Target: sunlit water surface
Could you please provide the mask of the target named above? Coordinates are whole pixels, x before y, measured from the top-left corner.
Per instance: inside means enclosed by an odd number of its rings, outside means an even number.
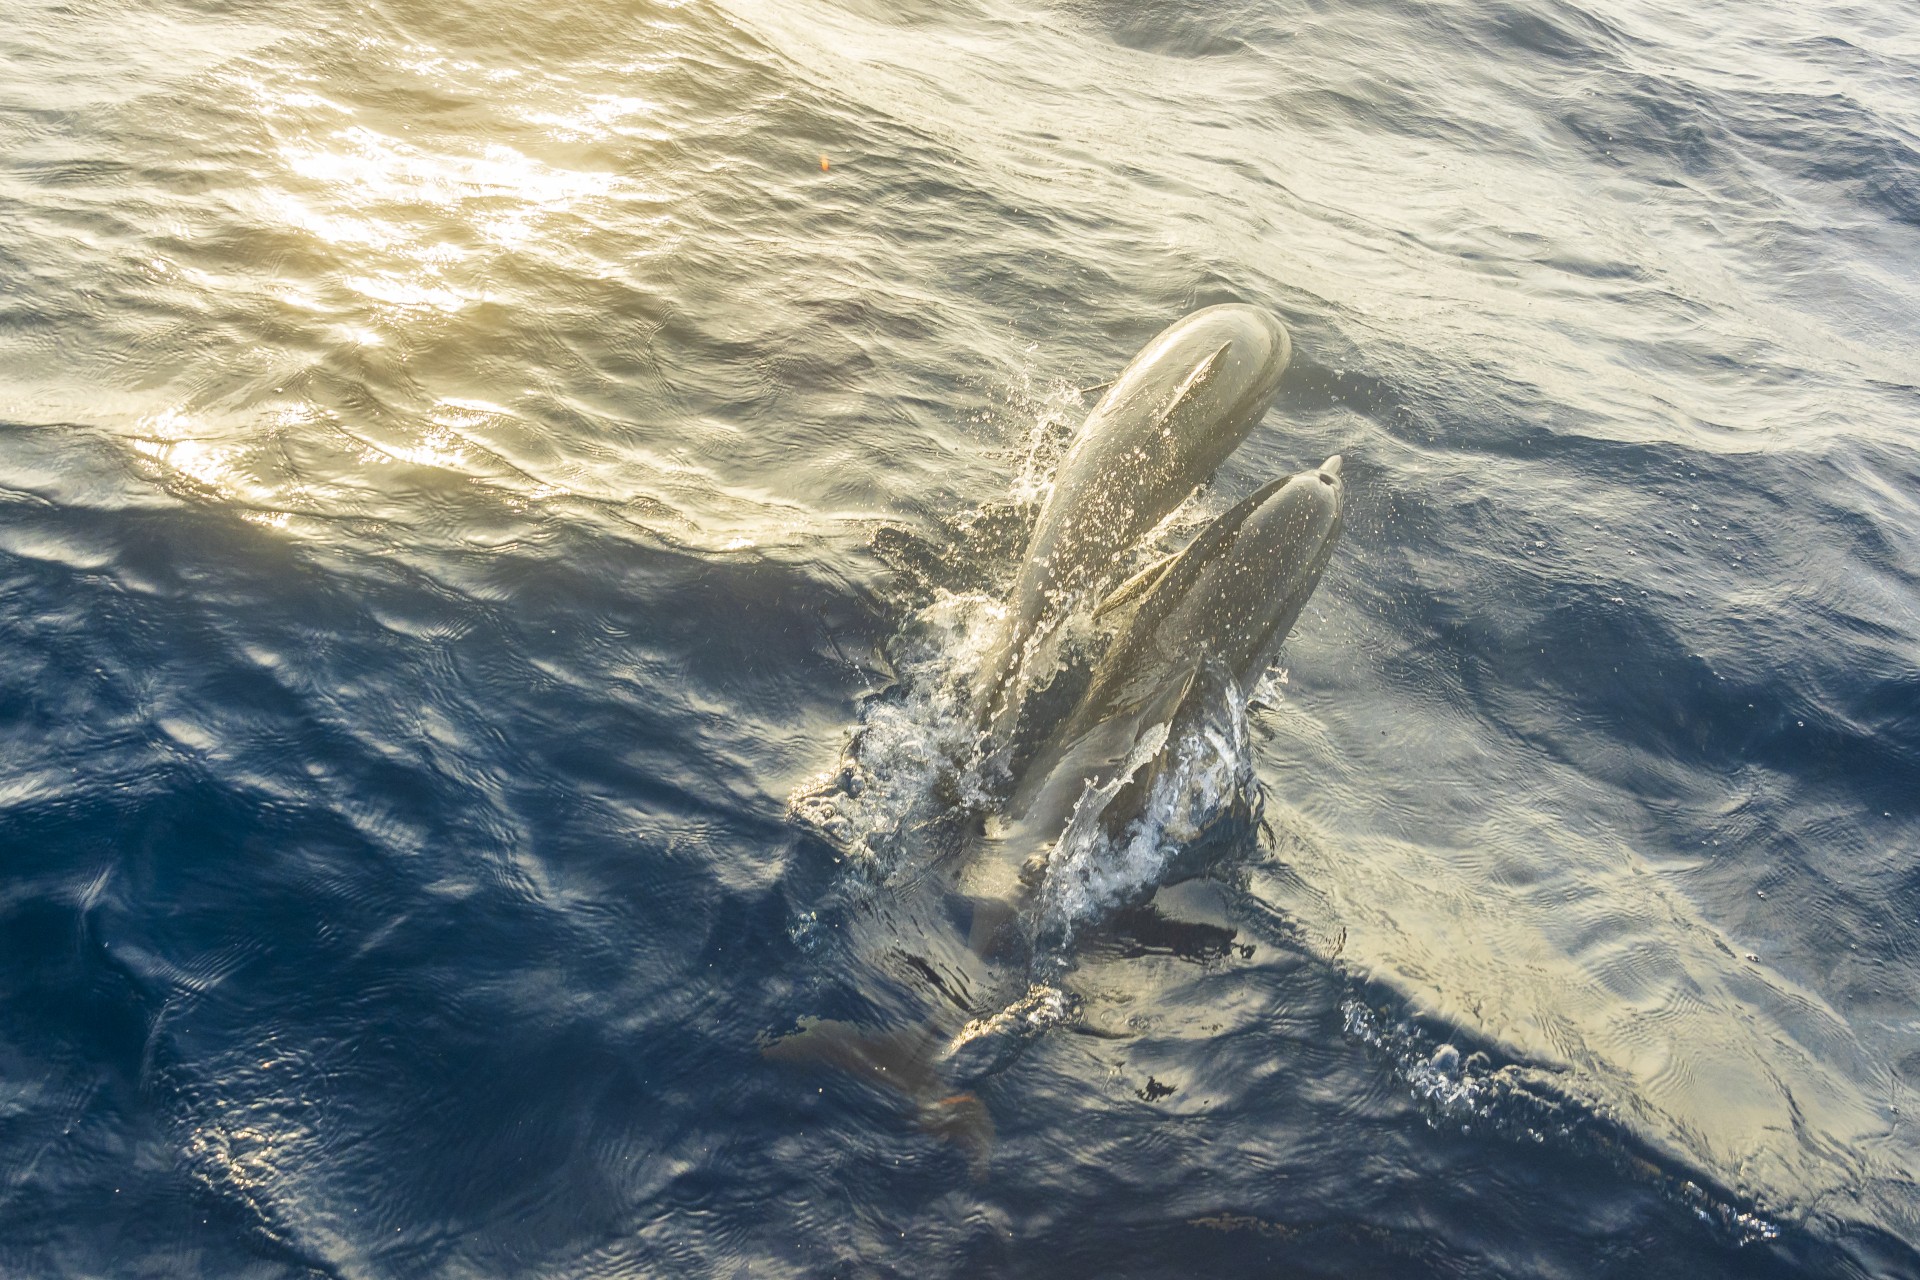
[[[1908,4],[1224,0],[898,3],[16,0],[0,18],[0,1261],[8,1275],[1920,1275],[1920,249],[1920,25]],[[985,1176],[882,1089],[761,1055],[807,1016],[885,1020],[916,943],[891,895],[965,771],[954,695],[1082,398],[1174,316],[1230,298],[1272,306],[1294,330],[1296,362],[1278,408],[1175,524],[1187,528],[1277,474],[1345,454],[1349,526],[1328,576],[1239,732],[1265,811],[1207,875],[1116,914],[1084,901],[1058,974],[1079,1012],[976,1085],[996,1131]],[[872,785],[828,835],[789,805],[836,771],[854,725]],[[1152,858],[1101,872],[1151,884]]]

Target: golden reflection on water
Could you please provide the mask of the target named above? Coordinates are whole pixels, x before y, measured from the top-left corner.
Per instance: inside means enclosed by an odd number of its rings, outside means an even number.
[[[238,474],[234,464],[238,452],[234,447],[217,444],[196,434],[202,427],[181,408],[174,407],[140,419],[139,427],[143,435],[133,440],[134,449],[154,459],[186,479],[223,493],[232,493],[238,486]]]
[[[209,272],[191,250],[164,270],[188,308],[233,315],[242,349],[210,343],[207,367],[185,370],[129,433],[141,457],[166,479],[255,521],[301,536],[336,537],[340,513],[405,500],[396,468],[430,467],[488,490],[475,500],[521,512],[548,499],[582,499],[653,534],[712,552],[756,552],[794,540],[804,527],[843,526],[848,512],[812,510],[734,474],[719,460],[643,438],[617,411],[595,405],[590,429],[555,432],[537,370],[594,355],[550,331],[542,309],[588,281],[629,278],[639,260],[670,250],[682,175],[650,163],[676,131],[671,107],[646,89],[678,64],[665,44],[637,58],[586,59],[554,71],[489,66],[430,47],[365,37],[331,51],[337,62],[246,60],[217,82],[249,120],[251,165],[226,199],[237,251]]]
[[[566,212],[583,199],[606,195],[613,185],[615,174],[559,168],[502,143],[483,143],[471,154],[438,154],[360,125],[282,144],[278,152],[288,172],[341,212],[304,220],[336,244],[356,242],[407,253],[429,260],[465,257],[465,252],[444,241],[427,240],[367,214],[368,209],[389,207],[433,216],[437,220],[460,217],[478,238],[509,248],[521,245],[540,218]],[[490,213],[466,212],[461,207],[471,201],[484,201]]]
[[[618,172],[561,164],[538,155],[542,137],[572,151],[617,136],[662,137],[659,103],[631,93],[600,93],[444,55],[432,47],[358,39],[354,56],[399,77],[422,103],[465,98],[474,108],[458,128],[428,127],[428,117],[395,123],[389,106],[374,125],[347,88],[330,86],[305,69],[254,64],[225,80],[259,122],[261,164],[254,186],[234,199],[241,216],[313,252],[277,255],[254,269],[268,275],[263,295],[283,310],[273,321],[315,331],[322,367],[370,351],[374,375],[407,385],[410,348],[424,325],[443,338],[445,324],[490,295],[489,281],[501,263],[547,239],[562,240],[585,204],[606,199],[633,182]],[[378,424],[336,419],[334,408],[281,395],[243,408],[205,406],[194,396],[138,419],[131,442],[141,455],[196,489],[258,509],[260,522],[286,528],[288,513],[272,511],[311,490],[288,474],[278,486],[247,464],[264,440],[280,434],[340,429],[350,468],[397,463],[463,472],[495,455],[484,438],[488,424],[513,419],[512,411],[483,399],[428,395],[416,407],[384,401],[381,409],[399,411]],[[185,268],[176,273],[206,299],[232,298],[234,280]],[[565,492],[550,482],[524,477],[540,493]],[[486,480],[502,480],[497,468],[484,468]]]

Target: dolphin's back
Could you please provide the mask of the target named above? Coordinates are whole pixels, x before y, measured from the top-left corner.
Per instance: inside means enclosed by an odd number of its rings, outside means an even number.
[[[1190,687],[1204,664],[1211,664],[1245,688],[1265,670],[1319,581],[1342,527],[1342,494],[1337,457],[1317,470],[1268,484],[1209,524],[1184,551],[1173,557],[1123,606],[1124,616],[1077,706],[1028,770],[1013,798],[1016,814],[1046,811],[1042,799],[1056,791],[1075,792],[1076,760],[1098,743],[1102,760],[1117,755],[1120,741],[1137,735],[1157,719],[1173,693]]]
[[[983,684],[983,710],[1001,728],[1018,712],[1018,693],[1010,688],[1030,640],[1054,622],[1072,595],[1105,582],[1132,543],[1202,484],[1260,420],[1272,403],[1292,351],[1287,331],[1269,312],[1240,304],[1224,304],[1193,313],[1162,332],[1137,355],[1085,420],[1057,471],[1054,486],[1035,526],[1010,599],[1006,635]]]
[[[1287,634],[1321,576],[1341,527],[1338,486],[1321,483],[1319,473],[1311,472],[1266,486],[1208,526],[1140,598],[1097,666],[1068,730],[1124,711],[1203,656],[1220,663],[1242,682],[1256,677]]]

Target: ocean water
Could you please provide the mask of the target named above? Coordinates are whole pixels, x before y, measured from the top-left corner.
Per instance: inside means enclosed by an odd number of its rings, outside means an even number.
[[[12,0],[0,22],[0,1270],[11,1276],[1920,1276],[1920,22],[1910,4],[1604,0],[680,1]],[[1269,478],[1344,454],[1348,527],[1325,580],[1260,694],[1205,730],[1160,827],[1062,852],[1045,872],[1046,962],[987,964],[920,885],[986,803],[958,703],[1061,446],[1098,384],[1184,311],[1229,299],[1271,307],[1292,329],[1296,359],[1274,412],[1161,536],[1175,538]],[[765,1053],[812,1018],[904,1029],[930,1009],[990,1016],[1038,973],[1051,993],[963,1084],[992,1126],[971,1148],[871,1081]],[[1190,876],[1179,848],[1236,796],[1253,803]]]

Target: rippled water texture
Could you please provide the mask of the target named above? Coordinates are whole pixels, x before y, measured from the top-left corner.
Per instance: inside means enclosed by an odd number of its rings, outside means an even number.
[[[1920,25],[1906,3],[1208,0],[606,3],[16,0],[0,17],[0,1261],[8,1275],[1920,1275],[1920,450]],[[1087,924],[1062,979],[1082,1013],[976,1087],[996,1134],[984,1178],[883,1089],[761,1055],[803,1019],[897,1017],[900,965],[945,966],[893,892],[787,814],[862,726],[883,787],[866,814],[926,862],[952,726],[935,693],[964,662],[966,622],[1002,592],[1078,397],[1184,310],[1229,299],[1271,306],[1293,329],[1296,362],[1278,407],[1182,518],[1188,528],[1278,474],[1346,455],[1347,533],[1246,731],[1267,821],[1201,879]]]

